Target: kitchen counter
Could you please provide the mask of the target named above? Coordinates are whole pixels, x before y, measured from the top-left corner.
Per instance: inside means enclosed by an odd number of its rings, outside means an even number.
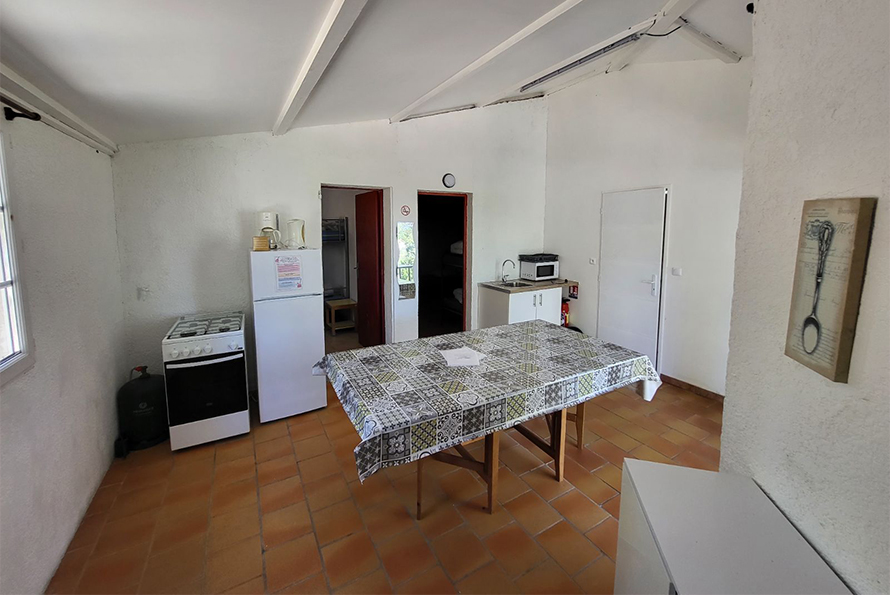
[[[520,293],[560,287],[566,287],[580,284],[576,281],[561,278],[559,279],[533,282],[514,279],[509,279],[508,282],[519,281],[528,284],[518,287],[512,287],[504,286],[500,281],[482,282],[478,286],[506,293]]]

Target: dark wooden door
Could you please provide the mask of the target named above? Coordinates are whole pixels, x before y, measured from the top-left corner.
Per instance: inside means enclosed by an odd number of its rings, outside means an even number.
[[[364,347],[384,344],[384,302],[383,298],[384,276],[383,247],[383,197],[381,190],[355,195],[355,217],[358,305],[358,317],[357,324],[359,341]]]

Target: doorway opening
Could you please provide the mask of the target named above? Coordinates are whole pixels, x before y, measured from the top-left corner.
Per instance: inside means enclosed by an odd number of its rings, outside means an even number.
[[[468,226],[468,194],[419,192],[417,207],[418,245],[418,333],[420,338],[466,330],[468,288],[467,284]]]
[[[597,337],[647,355],[658,371],[661,367],[663,285],[669,198],[669,188],[665,186],[604,193],[602,198],[600,248],[599,290]]]
[[[327,353],[377,345],[385,343],[384,250],[384,202],[382,189],[330,186],[321,186],[322,233],[322,253],[324,292],[325,344]]]

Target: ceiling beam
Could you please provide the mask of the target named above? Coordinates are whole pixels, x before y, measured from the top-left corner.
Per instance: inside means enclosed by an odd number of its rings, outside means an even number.
[[[674,28],[679,18],[699,0],[669,0],[656,15],[651,28],[647,31],[647,35],[664,35]],[[620,54],[615,57],[607,72],[615,72],[619,71],[628,65],[635,59],[657,38],[655,37],[644,36],[636,42],[620,50]]]
[[[85,142],[84,137],[90,140],[87,144],[108,154],[114,154],[117,150],[116,143],[82,120],[66,108],[23,77],[4,64],[0,63],[0,89],[12,99],[46,115],[74,132],[71,136]],[[50,125],[64,132],[69,132],[49,121]]]
[[[519,91],[523,86],[595,52],[621,40],[630,35],[646,32],[653,24],[652,18],[626,29],[605,40],[530,76],[516,83],[496,94],[488,96],[475,104],[479,107],[498,102],[506,97],[516,96]],[[611,56],[612,54],[607,55],[588,63],[592,65]],[[613,52],[617,54],[624,49],[621,48]],[[635,45],[639,41],[630,43]]]
[[[697,28],[686,20],[681,18],[681,20],[684,24],[677,34],[693,44],[709,52],[719,59],[726,63],[736,63],[741,60],[741,56],[707,34]]]
[[[514,34],[431,90],[401,110],[390,118],[390,122],[402,121],[412,114],[420,107],[458,82],[484,66],[511,48],[582,2],[584,0],[565,0],[558,5]]]
[[[325,18],[307,57],[302,66],[290,91],[272,130],[272,135],[280,135],[287,132],[312,91],[333,58],[337,50],[351,29],[368,0],[334,0]]]

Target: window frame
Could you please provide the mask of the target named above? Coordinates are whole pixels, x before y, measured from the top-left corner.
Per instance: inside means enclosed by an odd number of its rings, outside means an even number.
[[[12,203],[7,176],[8,163],[6,158],[7,152],[6,135],[0,132],[0,191],[3,197],[0,215],[0,225],[4,225],[8,246],[8,259],[13,290],[12,292],[21,346],[19,353],[12,356],[4,363],[0,364],[0,386],[5,385],[31,368],[34,364],[34,342],[29,330],[30,326],[27,313],[24,284],[18,260],[19,245],[15,232],[15,228]]]

